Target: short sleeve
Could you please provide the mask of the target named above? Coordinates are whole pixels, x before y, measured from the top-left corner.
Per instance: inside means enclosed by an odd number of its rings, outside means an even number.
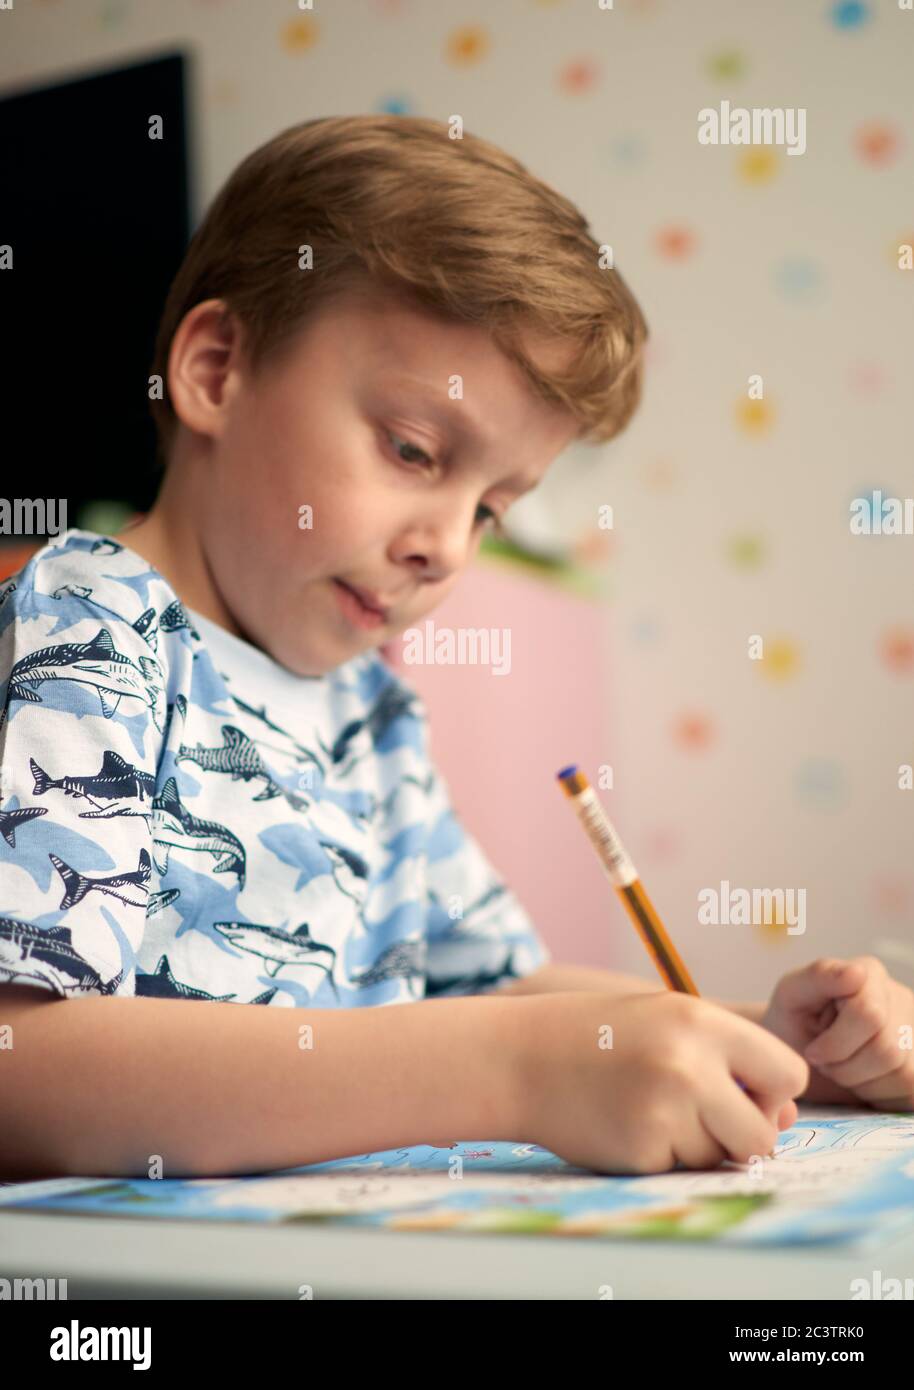
[[[429,833],[427,866],[428,916],[427,997],[492,992],[516,978],[527,975],[551,960],[550,952],[520,902],[489,861],[475,837],[461,823],[452,804],[449,786],[435,766],[429,767]]]
[[[135,957],[142,940],[153,872],[151,818],[157,762],[164,736],[166,703],[162,668],[139,630],[115,614],[103,615],[75,595],[33,594],[17,598],[17,613],[5,615],[0,640],[0,982],[39,986],[61,996],[135,994]]]

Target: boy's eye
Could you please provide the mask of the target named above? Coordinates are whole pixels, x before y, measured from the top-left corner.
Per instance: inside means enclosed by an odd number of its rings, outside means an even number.
[[[388,437],[393,444],[395,450],[404,463],[410,463],[421,462],[422,466],[433,465],[434,462],[427,453],[417,446],[395,435],[390,431],[386,431]],[[500,531],[500,523],[497,514],[488,507],[481,504],[477,509],[475,525],[480,526],[490,521],[495,523],[495,529]],[[418,459],[405,457],[401,450],[412,451],[413,455],[419,455]]]
[[[416,462],[420,460],[404,458],[402,453],[400,453],[400,446],[419,455],[421,460],[426,464],[432,464],[433,460],[423,450],[407,441],[403,440],[396,436],[392,432],[387,431],[388,437],[394,444],[395,449],[404,462]]]

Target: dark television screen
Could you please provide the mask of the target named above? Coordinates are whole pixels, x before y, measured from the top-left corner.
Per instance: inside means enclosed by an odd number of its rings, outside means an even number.
[[[156,493],[155,434],[147,403],[148,378],[156,330],[164,299],[190,237],[189,150],[186,104],[187,55],[170,54],[43,87],[0,92],[0,246],[12,247],[13,269],[0,271],[4,371],[0,373],[2,496],[66,498],[68,525],[77,525],[83,503],[113,498],[144,510]],[[150,116],[161,116],[163,139],[149,139]]]

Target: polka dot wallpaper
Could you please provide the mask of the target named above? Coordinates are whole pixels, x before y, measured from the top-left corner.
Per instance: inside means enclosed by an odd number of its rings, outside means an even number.
[[[821,954],[882,953],[910,983],[914,924],[914,509],[914,417],[914,7],[905,0],[495,0],[458,5],[439,0],[256,0],[19,0],[0,19],[0,80],[36,82],[186,44],[198,57],[199,213],[242,157],[286,125],[322,114],[384,112],[463,118],[467,129],[498,142],[580,206],[640,301],[652,329],[643,406],[626,433],[598,451],[572,449],[552,470],[542,492],[567,554],[598,569],[605,583],[606,759],[614,778],[602,797],[682,953],[709,992],[755,994],[785,970]],[[806,890],[805,932],[793,933],[778,907],[750,926],[698,924],[696,895],[725,882],[733,887]],[[618,967],[645,971],[642,948],[631,933],[612,955]],[[576,661],[557,632],[544,635],[543,662]],[[611,544],[600,545],[598,508],[612,505]],[[745,144],[738,135],[755,112],[767,137]],[[568,709],[568,762],[575,761],[574,709]],[[703,118],[717,139],[699,139]]]

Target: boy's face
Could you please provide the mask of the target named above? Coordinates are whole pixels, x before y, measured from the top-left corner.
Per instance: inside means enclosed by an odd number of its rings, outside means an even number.
[[[502,518],[512,501],[533,487],[581,428],[568,411],[536,399],[522,375],[480,328],[439,321],[386,296],[354,292],[321,308],[283,356],[255,381],[247,371],[233,322],[199,305],[185,320],[171,368],[172,397],[181,420],[191,429],[169,469],[186,522],[189,509],[200,562],[186,602],[230,627],[300,675],[319,675],[417,624],[449,593],[492,524],[485,509]],[[567,361],[569,344],[532,340],[539,361]],[[386,611],[374,620],[344,586],[359,588]],[[189,463],[199,480],[182,499],[180,470]],[[463,398],[451,399],[455,377]],[[212,591],[200,591],[204,575]]]

